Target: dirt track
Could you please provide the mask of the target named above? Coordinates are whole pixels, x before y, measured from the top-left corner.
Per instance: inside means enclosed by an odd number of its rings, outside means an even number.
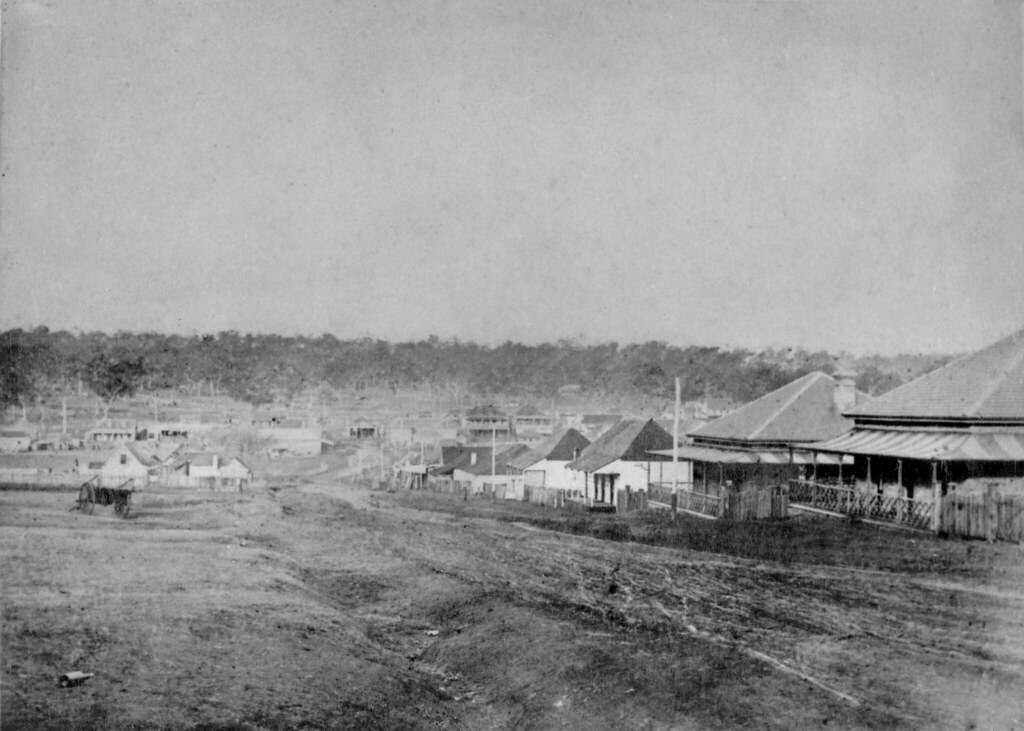
[[[584,537],[507,520],[517,506],[493,506],[499,521],[469,513],[449,497],[373,493],[327,482],[236,498],[166,492],[143,495],[131,519],[71,513],[68,493],[0,492],[0,526],[4,611],[0,718],[4,728],[339,728],[807,728],[1018,728],[1024,725],[1024,611],[1017,547],[978,545],[978,567],[941,575],[869,570],[818,562],[782,564]],[[55,677],[72,668],[97,674],[80,688],[59,689]],[[904,551],[945,550],[941,541],[888,539]]]

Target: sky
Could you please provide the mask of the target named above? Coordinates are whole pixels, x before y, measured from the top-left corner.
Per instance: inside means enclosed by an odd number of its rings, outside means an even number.
[[[407,340],[432,335],[491,343],[505,341],[664,342],[751,348],[794,346],[865,353],[960,352],[977,348],[1024,327],[1024,67],[1021,0],[762,0],[373,2],[313,0],[5,0],[2,7],[0,146],[0,327],[200,333],[228,330]]]

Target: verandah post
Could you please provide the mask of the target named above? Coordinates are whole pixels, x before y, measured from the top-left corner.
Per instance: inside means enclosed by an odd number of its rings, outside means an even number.
[[[941,522],[940,518],[942,502],[941,503],[940,486],[938,480],[938,465],[937,461],[932,461],[932,486],[933,502],[931,528],[933,533],[938,534],[941,527]]]

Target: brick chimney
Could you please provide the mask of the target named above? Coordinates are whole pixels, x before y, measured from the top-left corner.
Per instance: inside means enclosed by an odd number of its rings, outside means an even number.
[[[856,373],[852,371],[837,371],[832,375],[836,382],[834,393],[834,402],[836,410],[842,414],[856,406],[856,387],[855,383]]]

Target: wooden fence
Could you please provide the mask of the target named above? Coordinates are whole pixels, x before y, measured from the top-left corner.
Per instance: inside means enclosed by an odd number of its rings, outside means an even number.
[[[656,502],[673,510],[691,513],[710,518],[721,518],[729,520],[751,520],[783,518],[788,516],[789,501],[786,489],[782,486],[764,487],[735,492],[730,492],[723,496],[714,495],[687,490],[674,491],[663,488],[651,488],[650,493],[651,501]]]
[[[564,489],[548,488],[538,486],[524,485],[524,494],[523,501],[532,504],[540,505],[559,509],[568,507],[570,492]]]
[[[940,499],[939,532],[951,536],[968,537],[1019,542],[1024,541],[1024,495],[1003,495],[991,488],[985,492],[975,493],[952,493]]]
[[[646,492],[640,491],[636,492],[629,490],[617,491],[616,498],[616,510],[620,513],[639,511],[648,509],[648,496]]]
[[[879,521],[897,526],[925,530],[932,528],[933,503],[904,497],[880,495],[856,490],[846,487],[801,480],[792,480],[789,484],[789,503],[798,506],[803,506],[863,519]]]

